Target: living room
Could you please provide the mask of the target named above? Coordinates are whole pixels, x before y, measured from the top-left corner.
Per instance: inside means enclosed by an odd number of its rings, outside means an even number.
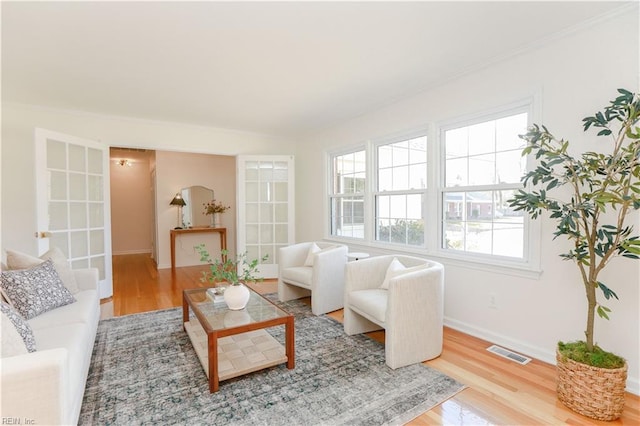
[[[256,155],[293,155],[295,159],[295,241],[332,240],[369,254],[408,253],[437,261],[445,265],[444,325],[554,365],[556,342],[582,336],[586,307],[575,266],[558,257],[568,243],[553,237],[554,223],[545,217],[533,222],[526,260],[519,263],[446,252],[438,243],[438,213],[435,201],[426,209],[425,240],[419,249],[379,243],[370,229],[364,238],[346,238],[331,234],[328,184],[331,157],[363,150],[372,158],[375,145],[425,131],[428,147],[429,199],[438,199],[439,141],[447,126],[527,106],[532,123],[542,123],[559,136],[592,147],[594,139],[583,134],[581,120],[606,105],[620,89],[639,90],[638,5],[634,2],[542,2],[510,7],[510,3],[417,3],[395,10],[391,3],[380,3],[373,13],[366,9],[368,3],[350,5],[311,3],[307,12],[301,2],[270,9],[268,4],[225,5],[217,16],[235,31],[242,29],[250,35],[239,41],[210,39],[226,64],[202,54],[207,42],[194,45],[209,73],[223,72],[230,62],[247,63],[236,84],[222,79],[230,74],[212,74],[218,78],[194,88],[188,82],[197,78],[189,72],[171,77],[159,67],[187,60],[171,42],[189,29],[163,15],[167,21],[151,23],[142,6],[126,11],[127,3],[92,11],[92,2],[73,9],[68,3],[2,3],[3,50],[0,247],[38,255],[37,218],[34,129],[39,128],[95,140],[107,146],[227,156]],[[602,279],[615,289],[620,299],[608,301],[611,319],[597,321],[598,344],[626,358],[629,365],[627,392],[640,394],[639,263],[624,259],[605,271]],[[393,38],[407,43],[421,25],[421,17],[448,34],[417,46],[432,52],[448,73],[427,75],[418,66],[402,71],[398,63],[418,61],[423,51],[404,50]],[[158,194],[157,227],[161,263],[168,267],[168,232],[176,225],[176,209],[168,203],[181,187],[204,182],[171,182]],[[348,17],[355,19],[354,29],[370,36],[378,48],[360,52],[361,45],[337,38],[345,28]],[[288,55],[271,57],[255,39],[271,32],[283,50],[299,60],[286,62],[289,71],[274,66]],[[165,102],[169,89],[184,86],[197,113],[209,110],[211,116],[188,115],[191,107],[182,97]],[[313,27],[314,17],[325,26],[325,38],[303,37],[304,26]],[[359,62],[386,70],[391,76],[377,81],[367,74]],[[126,14],[150,28],[128,36]],[[86,19],[78,33],[62,31],[69,20]],[[396,32],[375,34],[385,14]],[[92,86],[68,87],[69,79],[54,80],[65,73]],[[291,102],[290,116],[280,116],[279,96]],[[292,26],[269,27],[267,18],[278,17],[279,26],[289,16]],[[430,6],[447,18],[444,24],[428,17]],[[111,99],[114,84],[126,88],[128,95]],[[247,115],[262,108],[268,115],[240,120],[244,108]],[[477,20],[486,20],[494,31],[481,32]],[[309,106],[289,92],[307,95]],[[147,73],[130,74],[132,63]],[[374,53],[389,60],[372,63]],[[637,211],[630,222],[640,226]],[[345,21],[331,21],[330,16],[341,16]],[[92,100],[102,98],[101,110]],[[76,48],[86,56],[72,56]],[[329,55],[335,48],[341,55]]]

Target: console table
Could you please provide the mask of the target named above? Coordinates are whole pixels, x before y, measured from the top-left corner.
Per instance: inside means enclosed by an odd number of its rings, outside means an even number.
[[[171,265],[172,273],[175,273],[175,241],[177,236],[182,234],[205,233],[216,233],[220,234],[220,244],[221,250],[226,250],[227,246],[226,233],[226,228],[214,228],[205,227],[201,228],[197,228],[175,229],[170,230]],[[222,255],[223,262],[225,261],[226,256]]]

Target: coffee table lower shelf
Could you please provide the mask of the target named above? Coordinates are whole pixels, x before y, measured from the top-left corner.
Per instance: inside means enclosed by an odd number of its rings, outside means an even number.
[[[285,348],[264,329],[260,329],[239,334],[218,338],[218,381],[226,380],[280,364],[288,362]],[[205,372],[209,378],[208,344],[207,334],[196,319],[184,323],[184,327],[191,341]]]

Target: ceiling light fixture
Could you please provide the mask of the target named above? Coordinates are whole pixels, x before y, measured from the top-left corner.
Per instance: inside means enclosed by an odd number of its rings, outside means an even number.
[[[132,162],[127,159],[119,159],[121,160],[116,160],[116,163],[121,166],[127,166],[131,167],[132,166]]]

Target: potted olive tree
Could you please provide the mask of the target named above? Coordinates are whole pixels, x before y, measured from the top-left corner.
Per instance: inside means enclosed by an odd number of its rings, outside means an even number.
[[[618,299],[616,292],[599,279],[601,272],[618,256],[637,260],[640,255],[640,240],[629,219],[633,211],[640,209],[640,102],[639,95],[619,88],[619,96],[600,112],[583,119],[584,132],[590,129],[599,130],[597,135],[603,138],[601,152],[583,152],[579,155],[571,154],[569,141],[555,138],[546,127],[535,125],[522,137],[528,143],[522,155],[534,154],[537,167],[521,178],[526,188],[517,192],[508,203],[513,209],[524,211],[534,219],[546,212],[555,223],[554,238],[565,237],[572,243],[567,251],[559,256],[575,263],[587,298],[585,340],[567,343],[559,342],[557,350],[558,374],[557,396],[568,407],[589,417],[601,420],[615,420],[623,411],[627,368],[625,360],[598,347],[594,342],[594,327],[595,315],[608,320],[611,309],[603,304],[606,300]]]

